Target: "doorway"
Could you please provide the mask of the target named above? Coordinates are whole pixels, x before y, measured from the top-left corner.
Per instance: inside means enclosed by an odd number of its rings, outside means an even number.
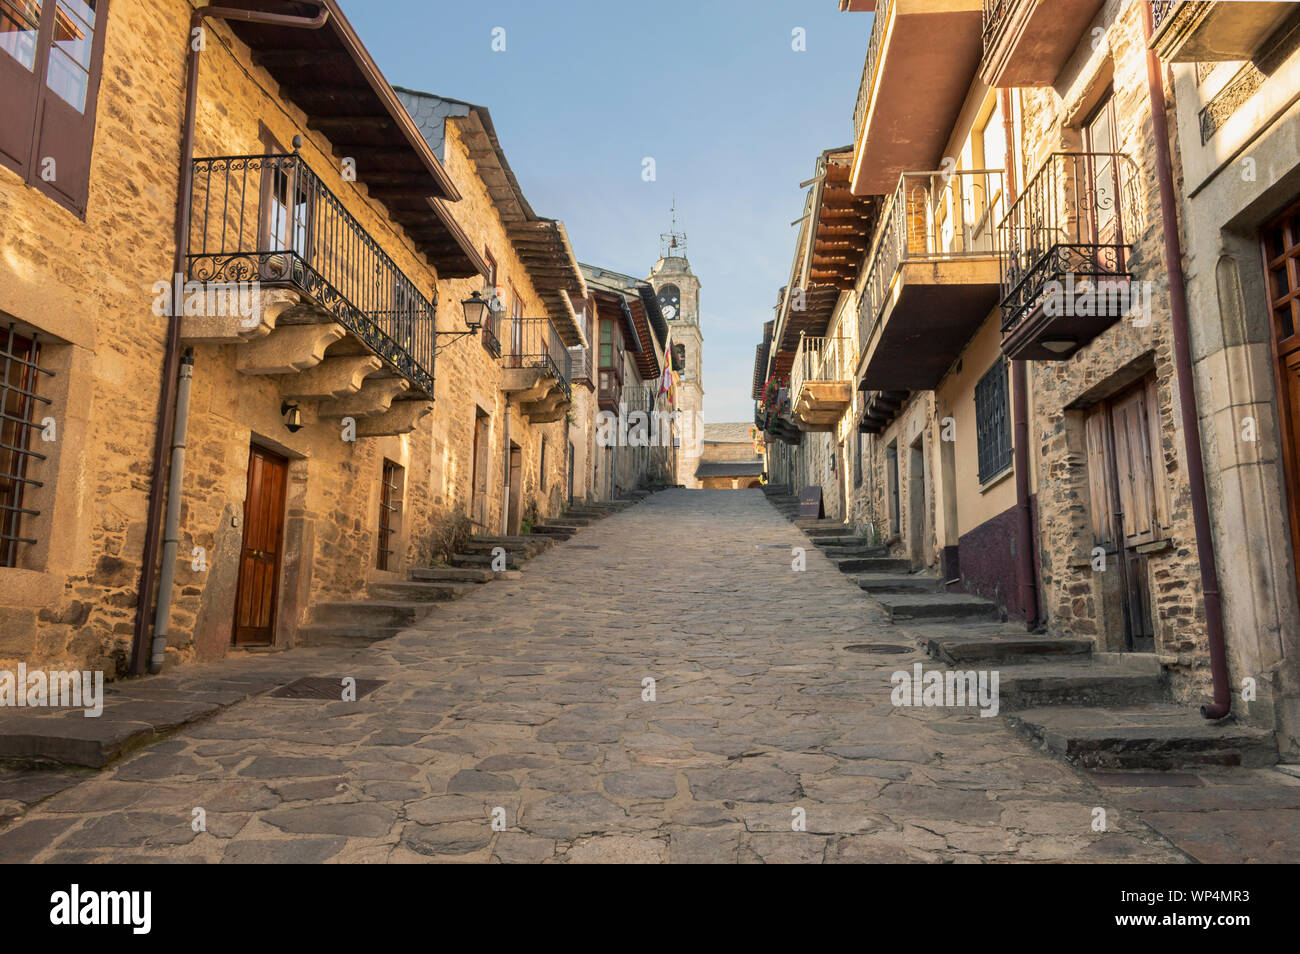
[[[489,472],[490,468],[490,417],[480,408],[476,408],[476,414],[473,435],[471,498],[470,518],[478,527],[486,528]]]
[[[509,453],[508,513],[506,535],[518,535],[521,529],[522,511],[522,452],[520,446],[511,441]]]
[[[253,444],[250,448],[243,530],[232,640],[234,646],[274,644],[280,563],[283,546],[288,463],[286,458]]]
[[[1300,587],[1300,202],[1264,226],[1261,237],[1271,317],[1271,335],[1277,371],[1277,397],[1287,505],[1297,586]]]
[[[1122,648],[1126,651],[1153,652],[1156,646],[1149,583],[1149,555],[1165,537],[1169,510],[1166,473],[1160,455],[1159,405],[1154,375],[1087,410],[1084,415],[1089,474],[1091,519],[1095,543],[1115,562],[1124,627]]]
[[[909,446],[908,489],[908,553],[914,569],[924,568],[929,563],[927,552],[927,535],[928,510],[926,488],[926,470],[924,448],[924,438],[922,434]]]

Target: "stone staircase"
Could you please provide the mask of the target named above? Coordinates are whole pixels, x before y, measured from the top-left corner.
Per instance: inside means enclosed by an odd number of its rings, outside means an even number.
[[[1215,766],[1265,767],[1278,761],[1273,731],[1238,725],[1231,719],[1216,723],[1206,722],[1195,708],[1170,701],[1166,674],[1154,654],[1096,652],[1093,640],[1029,634],[1009,623],[995,603],[979,597],[947,591],[938,578],[910,572],[910,561],[890,558],[885,548],[868,546],[836,520],[798,521],[798,498],[783,487],[764,488],[770,502],[799,528],[884,611],[889,622],[922,625],[928,634],[917,641],[931,658],[956,670],[998,670],[1000,708],[1012,726],[1048,752],[1084,767],[1114,770],[1161,770]]]
[[[556,518],[539,521],[528,535],[475,535],[459,552],[452,555],[449,566],[410,568],[405,580],[370,582],[362,599],[320,602],[313,607],[311,622],[298,630],[299,643],[310,646],[370,643],[393,637],[436,612],[440,603],[459,599],[479,586],[519,570],[522,564],[569,538],[583,528],[639,501],[639,496],[601,502],[583,502]],[[505,570],[498,572],[492,568],[500,550],[504,550]]]

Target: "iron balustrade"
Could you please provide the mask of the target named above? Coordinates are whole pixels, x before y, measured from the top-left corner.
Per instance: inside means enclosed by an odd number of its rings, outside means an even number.
[[[1131,240],[1139,228],[1136,165],[1123,153],[1082,153],[1060,152],[1051,154],[1021,192],[1000,225],[1002,252],[1001,259],[1002,329],[1005,334],[1026,318],[1060,282],[1127,278]]]
[[[1152,10],[1153,26],[1153,33],[1159,30],[1162,24],[1183,0],[1152,0],[1151,6]]]
[[[1003,170],[957,170],[903,173],[895,192],[887,199],[874,240],[858,314],[859,346],[865,350],[881,317],[899,269],[908,262],[997,256],[999,247],[998,222],[1004,209]]]
[[[199,158],[194,160],[194,180],[188,244],[188,279],[208,283],[251,283],[294,287],[365,343],[374,353],[427,394],[434,394],[435,303],[424,296],[298,154]]]
[[[874,14],[873,27],[868,47],[854,115],[855,142],[861,150],[872,91],[876,80],[876,72],[883,46],[884,38],[890,18],[894,0],[878,0]]]
[[[505,335],[503,361],[504,367],[511,369],[533,368],[540,369],[557,378],[566,396],[571,400],[571,355],[549,318],[528,319],[511,317],[502,324]]]
[[[814,337],[802,336],[796,352],[791,379],[791,392],[796,402],[805,382],[824,382],[847,381],[848,376],[845,370],[845,358],[850,346],[850,339],[842,337]]]
[[[39,365],[41,341],[36,332],[24,334],[11,322],[0,340],[0,445],[0,568],[17,566],[20,545],[35,545],[38,541],[25,526],[25,518],[40,517],[40,511],[25,504],[25,493],[28,488],[42,488],[44,482],[30,476],[28,470],[31,461],[45,462],[46,455],[32,449],[34,431],[40,432],[44,425],[38,414],[39,408],[51,406],[52,400],[38,392],[43,377],[53,377],[55,372]]]
[[[983,7],[982,35],[985,54],[997,44],[1007,23],[1011,20],[1009,16],[1014,6],[1022,0],[984,0]]]

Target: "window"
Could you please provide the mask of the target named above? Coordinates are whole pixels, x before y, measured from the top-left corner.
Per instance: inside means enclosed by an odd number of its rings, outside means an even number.
[[[539,467],[539,486],[541,491],[545,493],[546,487],[546,456],[547,446],[546,437],[542,436],[540,444]]]
[[[81,217],[85,215],[96,102],[108,0],[0,0],[0,99],[0,159],[24,179]]]
[[[394,540],[401,493],[400,480],[401,468],[392,461],[385,459],[382,466],[378,537],[378,547],[376,567],[380,570],[388,570],[394,551]]]
[[[1013,451],[1009,404],[1008,369],[1006,359],[1000,357],[975,385],[975,401],[978,457],[978,480],[982,484],[1001,474],[1011,466]]]
[[[45,456],[30,449],[32,430],[41,427],[35,420],[36,404],[48,405],[50,400],[37,394],[39,375],[53,373],[38,366],[39,346],[36,335],[24,336],[11,324],[0,336],[0,361],[3,365],[3,376],[0,380],[0,566],[15,567],[20,544],[36,544],[36,540],[23,534],[24,517],[36,517],[40,512],[24,507],[24,491],[29,485],[40,486],[40,481],[28,477],[29,459],[45,460]]]
[[[613,368],[613,322],[608,319],[602,319],[600,323],[600,368]]]

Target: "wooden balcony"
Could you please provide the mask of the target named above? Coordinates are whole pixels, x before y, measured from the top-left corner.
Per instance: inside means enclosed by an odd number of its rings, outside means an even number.
[[[597,392],[598,407],[602,410],[618,413],[622,392],[622,377],[621,370],[616,367],[603,367],[598,371]]]
[[[1038,87],[1052,85],[1067,60],[1082,40],[1106,0],[984,0],[983,29],[983,56],[979,73],[984,82],[992,87]]]
[[[793,365],[790,390],[792,397],[792,419],[802,431],[821,432],[832,431],[852,402],[850,339],[841,337],[833,338],[811,337],[803,336],[800,341]]]
[[[982,51],[983,0],[878,0],[855,112],[855,143],[851,191],[857,195],[888,194],[905,170],[932,168],[940,164],[945,143],[981,61]]]
[[[934,388],[999,299],[998,223],[1004,204],[1001,170],[905,173],[887,201],[873,247],[858,314],[859,340],[862,346],[857,375],[859,390],[926,390]]]
[[[187,251],[187,288],[199,289],[219,303],[234,290],[247,295],[250,308],[185,308],[181,335],[191,343],[238,344],[237,369],[245,375],[279,375],[280,392],[287,401],[317,401],[318,419],[355,418],[359,437],[408,433],[430,409],[434,391],[435,307],[297,153],[284,155],[196,158]]]
[[[897,417],[910,395],[909,391],[872,391],[864,396],[862,412],[858,422],[858,429],[863,433],[875,435],[882,434]]]
[[[1300,7],[1294,2],[1196,2],[1192,0],[1157,0],[1152,6],[1154,31],[1150,43],[1162,60],[1173,62],[1205,62],[1250,60],[1256,56],[1269,38],[1293,15],[1300,16]]]
[[[1025,187],[1001,224],[1002,269],[1001,284],[1003,351],[1010,358],[1022,360],[1065,360],[1135,308],[1129,268],[1131,242],[1140,229],[1136,166],[1126,155],[1106,153],[1058,153],[1051,155]]]
[[[502,390],[520,404],[521,413],[532,423],[552,423],[564,417],[572,402],[570,354],[549,318],[534,319],[512,318],[502,323]]]

